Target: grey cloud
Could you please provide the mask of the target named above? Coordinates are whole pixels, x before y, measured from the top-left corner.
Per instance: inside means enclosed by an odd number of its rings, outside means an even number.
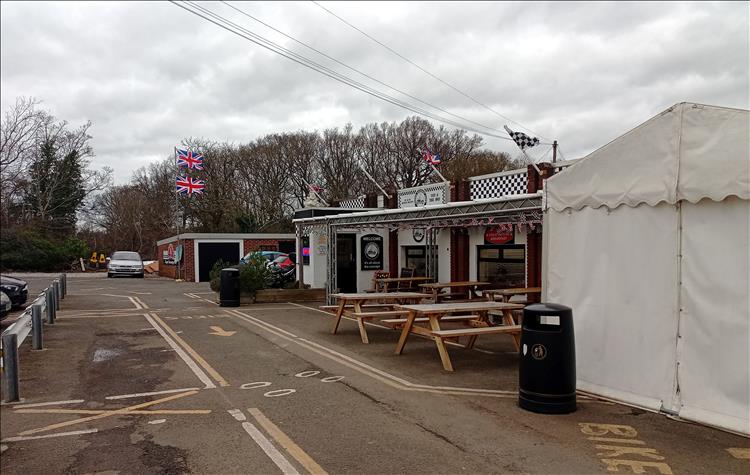
[[[412,59],[504,114],[548,138],[557,138],[568,158],[586,154],[670,105],[685,100],[747,108],[749,100],[748,3],[508,3],[331,3],[324,4]],[[120,182],[127,180],[134,168],[166,156],[183,137],[193,136],[240,142],[268,133],[378,122],[400,120],[411,113],[356,91],[271,53],[167,3],[6,3],[1,3],[0,101],[4,110],[19,94],[39,97],[54,114],[75,124],[91,119],[97,166],[114,166]],[[309,2],[283,3],[246,2],[235,5],[341,60],[418,97],[476,121],[501,129],[506,122],[365,39]],[[204,4],[242,25],[307,56],[313,54],[220,4]],[[509,142],[487,137],[486,146],[518,154]],[[319,57],[314,59],[337,70],[341,69]],[[359,81],[370,83],[349,71],[341,71]]]

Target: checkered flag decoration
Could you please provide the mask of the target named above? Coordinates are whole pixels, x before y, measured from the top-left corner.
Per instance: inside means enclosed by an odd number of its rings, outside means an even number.
[[[520,149],[523,151],[527,148],[533,147],[539,143],[539,139],[535,137],[531,137],[521,132],[514,132],[506,126],[504,126],[505,129]]]

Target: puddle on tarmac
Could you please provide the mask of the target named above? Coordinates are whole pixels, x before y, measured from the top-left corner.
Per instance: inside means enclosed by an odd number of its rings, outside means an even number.
[[[118,350],[104,349],[97,349],[94,353],[93,358],[93,362],[99,362],[106,361],[112,359],[122,353]]]

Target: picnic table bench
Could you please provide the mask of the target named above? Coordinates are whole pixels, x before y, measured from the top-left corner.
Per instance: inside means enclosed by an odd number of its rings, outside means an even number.
[[[427,292],[431,292],[435,303],[439,303],[443,299],[447,297],[466,296],[468,300],[479,299],[478,289],[492,285],[488,282],[472,281],[460,281],[458,282],[428,283],[418,285]],[[444,289],[449,289],[447,294],[440,292]]]
[[[489,334],[505,333],[512,335],[517,351],[519,347],[521,327],[515,323],[512,313],[513,309],[522,309],[523,305],[499,302],[477,301],[473,302],[432,304],[407,304],[395,305],[400,310],[409,311],[396,348],[395,354],[402,353],[409,335],[413,333],[431,337],[434,341],[441,359],[445,371],[453,371],[453,367],[445,345],[444,339],[468,336],[467,348],[472,348],[478,336]],[[449,329],[441,329],[440,324],[441,320],[445,322],[450,320],[443,320],[449,315],[462,312],[476,313],[480,322],[488,323],[488,311],[502,311],[504,326],[478,326],[471,328]],[[429,320],[429,328],[414,325],[418,318]]]
[[[358,326],[362,342],[366,344],[370,342],[369,341],[365,325],[365,320],[381,316],[403,316],[407,312],[399,311],[393,314],[391,310],[377,311],[365,311],[364,302],[376,302],[380,304],[379,306],[406,303],[415,303],[429,297],[429,295],[415,292],[391,292],[389,293],[343,293],[331,294],[332,297],[338,300],[332,332],[336,334],[341,320],[344,315],[349,316],[356,319]]]

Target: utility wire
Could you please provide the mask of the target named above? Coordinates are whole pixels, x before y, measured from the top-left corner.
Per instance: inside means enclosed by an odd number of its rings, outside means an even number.
[[[468,122],[495,132],[505,133],[504,131],[472,120],[456,114],[435,105],[390,85],[329,55],[315,48],[304,42],[299,40],[252,15],[238,8],[226,1],[222,0],[220,2],[247,17],[282,35],[308,49],[340,65],[365,77],[379,84],[437,110],[461,120]]]
[[[469,130],[478,134],[506,140],[513,140],[510,138],[479,130],[448,119],[405,102],[365,85],[285,48],[232,22],[221,16],[191,1],[179,3],[175,0],[170,0],[170,2],[183,9],[232,33],[295,62],[357,89],[382,100],[411,111],[455,127],[459,129]],[[191,9],[184,5],[189,4]]]
[[[450,88],[484,108],[504,119],[519,126],[536,135],[546,139],[545,137],[537,133],[520,123],[505,116],[461,90],[455,86],[442,79],[387,45],[383,43],[359,28],[320,4],[314,0],[310,1],[351,28],[357,31],[369,39],[415,67]]]

